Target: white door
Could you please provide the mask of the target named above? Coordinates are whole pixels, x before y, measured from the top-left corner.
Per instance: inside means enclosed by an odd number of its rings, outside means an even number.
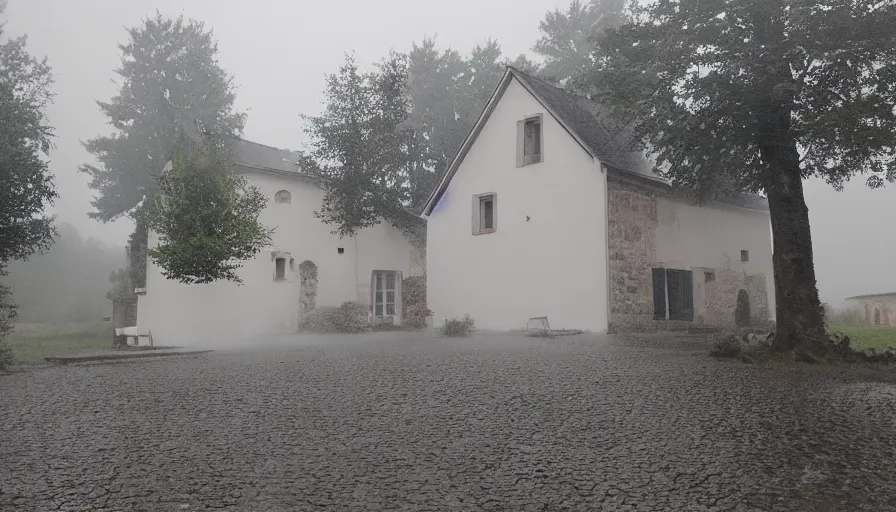
[[[390,322],[387,320],[391,318],[394,325],[401,325],[401,314],[400,291],[401,282],[399,277],[399,273],[395,271],[374,271],[371,281],[373,297],[372,301],[373,309],[374,325]]]

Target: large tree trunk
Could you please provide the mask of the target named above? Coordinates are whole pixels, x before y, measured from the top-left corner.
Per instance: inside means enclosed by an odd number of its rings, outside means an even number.
[[[773,263],[775,283],[777,327],[774,344],[775,349],[783,351],[799,347],[815,351],[823,351],[825,332],[823,313],[816,285],[808,209],[805,202],[799,156],[790,125],[791,110],[787,101],[777,97],[777,101],[770,101],[761,109],[759,123],[759,143],[763,161],[768,165],[766,182],[773,236]]]

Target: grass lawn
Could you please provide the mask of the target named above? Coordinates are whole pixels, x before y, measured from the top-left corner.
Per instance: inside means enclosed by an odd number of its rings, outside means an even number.
[[[853,348],[858,350],[875,349],[896,348],[896,327],[887,326],[865,325],[837,325],[830,328],[828,332],[841,332],[849,336]]]
[[[69,324],[17,324],[13,332],[6,341],[14,356],[16,364],[36,364],[45,363],[44,357],[58,355],[70,355],[79,353],[110,349],[112,344],[111,334],[112,322],[101,322],[99,323]]]

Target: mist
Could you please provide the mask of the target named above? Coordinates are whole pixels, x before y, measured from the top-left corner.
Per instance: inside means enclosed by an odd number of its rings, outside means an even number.
[[[24,261],[11,261],[8,268],[9,276],[0,278],[0,282],[10,287],[18,307],[16,321],[23,323],[56,323],[99,322],[112,315],[112,303],[105,295],[113,286],[109,281],[110,273],[126,265],[126,255],[124,247],[107,244],[91,237],[83,237],[72,224],[63,223],[57,227],[59,236],[49,252],[35,255]]]
[[[499,42],[506,56],[525,54],[537,60],[531,49],[546,11],[568,6],[567,0],[463,1],[442,4],[404,0],[385,1],[347,0],[328,2],[286,2],[271,0],[252,3],[234,1],[118,0],[10,0],[2,20],[10,37],[27,34],[29,51],[38,56],[46,55],[54,72],[56,98],[48,113],[56,132],[56,147],[49,156],[60,196],[53,210],[61,220],[72,225],[83,237],[123,246],[134,225],[126,218],[103,224],[87,217],[93,193],[87,188],[87,177],[75,170],[91,158],[79,142],[112,131],[94,101],[107,100],[117,92],[113,70],[118,66],[120,54],[117,44],[126,41],[126,27],[135,26],[158,9],[164,16],[182,15],[204,21],[218,40],[220,65],[236,77],[238,109],[249,114],[244,134],[249,140],[283,148],[302,149],[306,140],[300,115],[320,112],[325,74],[336,71],[346,52],[353,53],[359,63],[367,68],[393,50],[405,51],[425,37],[435,37],[439,48],[451,47],[463,53],[491,38]],[[869,191],[858,176],[841,193],[818,179],[806,183],[820,299],[837,305],[847,296],[896,290],[896,274],[890,272],[889,256],[896,251],[896,238],[887,227],[896,210],[894,186]],[[16,291],[20,301],[24,291],[21,283]]]

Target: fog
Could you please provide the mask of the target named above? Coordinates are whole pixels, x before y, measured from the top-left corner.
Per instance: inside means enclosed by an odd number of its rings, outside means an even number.
[[[107,100],[117,92],[113,71],[119,63],[118,43],[126,39],[125,27],[134,26],[157,9],[164,15],[196,18],[215,30],[221,66],[234,75],[238,86],[236,108],[249,113],[244,135],[247,139],[279,147],[302,149],[305,137],[299,115],[319,112],[325,74],[336,71],[346,52],[354,52],[359,63],[367,66],[387,55],[390,50],[404,51],[427,36],[436,36],[439,48],[452,47],[464,53],[489,38],[497,40],[509,57],[528,52],[538,36],[538,24],[548,10],[568,5],[567,0],[458,0],[451,2],[336,0],[325,2],[266,0],[251,2],[226,0],[11,0],[3,16],[8,36],[28,35],[30,53],[47,56],[55,77],[55,103],[48,112],[58,138],[50,159],[60,196],[54,209],[60,220],[75,227],[84,238],[91,237],[110,245],[123,246],[132,227],[128,219],[102,224],[87,217],[92,196],[85,175],[77,173],[77,166],[91,159],[79,142],[111,131],[94,100]],[[896,290],[896,275],[889,264],[896,249],[892,220],[896,211],[896,189],[868,190],[859,176],[840,193],[818,180],[807,183],[806,191],[813,231],[818,283],[822,300],[835,303],[850,295]]]

